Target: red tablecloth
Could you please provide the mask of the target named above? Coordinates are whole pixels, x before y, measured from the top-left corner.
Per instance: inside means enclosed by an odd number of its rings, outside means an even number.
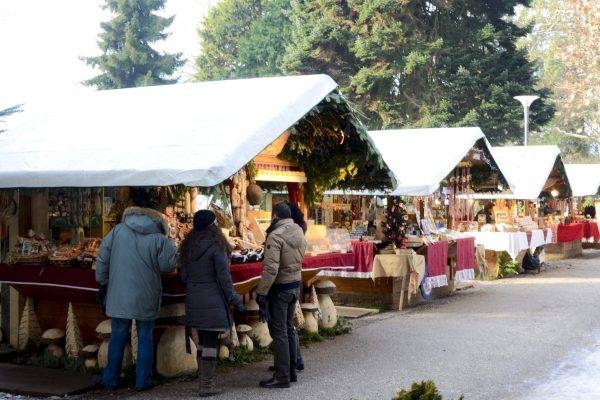
[[[475,237],[470,237],[468,238],[462,238],[456,239],[456,271],[467,269],[473,269],[475,261]]]
[[[70,267],[59,267],[51,265],[30,265],[20,264],[10,265],[0,263],[0,282],[8,283],[14,286],[26,296],[51,300],[66,301],[81,303],[94,303],[98,286],[95,279],[95,270]],[[304,258],[302,268],[307,270],[322,269],[335,269],[353,267],[354,254],[327,253],[317,256]],[[253,262],[255,263],[232,264],[230,269],[234,284],[241,283],[261,277],[263,262]],[[167,298],[177,298],[185,296],[185,285],[181,282],[180,273],[162,274],[163,295]]]
[[[354,268],[353,272],[371,272],[373,268],[373,262],[376,248],[374,242],[364,241],[352,241],[352,252],[354,256],[353,261]]]
[[[557,242],[560,243],[565,242],[569,242],[582,239],[584,234],[584,228],[583,224],[579,223],[575,223],[571,224],[562,224],[557,226]]]
[[[583,225],[583,237],[587,239],[592,238],[593,238],[595,242],[596,242],[600,241],[600,231],[598,227],[598,225],[596,221],[592,221],[586,220],[581,222]]]
[[[427,245],[427,254],[426,258],[427,270],[427,276],[430,277],[442,276],[446,276],[446,268],[448,256],[449,241],[440,241],[439,242],[431,243]]]

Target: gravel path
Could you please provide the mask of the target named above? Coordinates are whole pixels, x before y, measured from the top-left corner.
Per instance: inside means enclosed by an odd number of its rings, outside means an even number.
[[[577,369],[577,358],[581,351],[592,351],[600,346],[600,252],[585,252],[585,258],[555,262],[539,275],[526,275],[490,282],[477,282],[474,288],[462,291],[451,297],[401,312],[385,313],[355,321],[353,333],[313,345],[303,352],[308,369],[299,374],[299,382],[284,390],[265,390],[258,387],[258,381],[267,377],[267,361],[218,375],[220,384],[227,392],[215,399],[390,399],[399,389],[407,387],[414,381],[433,379],[446,399],[455,399],[464,394],[465,400],[486,399],[510,399],[545,400],[550,398],[548,386],[561,374],[568,379],[569,365]],[[109,396],[102,392],[91,393],[81,398],[196,398],[196,381],[166,384],[143,394],[127,390]],[[587,365],[588,370],[577,372],[600,378],[600,363]],[[571,393],[564,398],[600,398]]]

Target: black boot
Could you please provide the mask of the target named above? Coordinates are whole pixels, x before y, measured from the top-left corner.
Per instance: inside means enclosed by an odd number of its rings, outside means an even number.
[[[222,391],[216,388],[215,376],[216,360],[210,359],[202,359],[201,357],[199,365],[199,397],[208,397],[218,395]]]

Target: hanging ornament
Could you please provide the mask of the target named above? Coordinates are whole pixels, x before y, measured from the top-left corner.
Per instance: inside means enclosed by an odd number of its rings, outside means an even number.
[[[263,192],[262,188],[257,184],[253,181],[248,185],[247,189],[246,196],[249,203],[254,206],[260,204],[262,200]]]

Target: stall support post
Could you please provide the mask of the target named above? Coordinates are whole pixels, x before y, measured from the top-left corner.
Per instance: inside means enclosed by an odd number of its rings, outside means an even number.
[[[9,343],[16,348],[18,347],[18,336],[19,320],[22,300],[20,294],[13,288],[9,288],[9,329],[7,330],[7,334],[10,339]]]
[[[10,340],[10,306],[10,290],[9,285],[5,284],[0,284],[0,314],[1,318],[0,323],[0,327],[5,331],[8,336],[7,340]]]

